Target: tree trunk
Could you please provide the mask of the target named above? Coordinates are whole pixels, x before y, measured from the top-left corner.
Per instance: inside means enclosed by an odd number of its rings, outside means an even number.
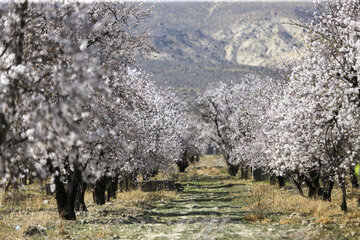
[[[354,188],[358,189],[359,187],[359,183],[357,177],[356,177],[354,168],[350,168],[350,176],[353,189]]]
[[[138,189],[138,180],[137,178],[138,172],[132,172],[134,173],[130,174],[128,184],[128,191],[129,191],[133,190]]]
[[[33,178],[32,173],[29,173],[28,178],[29,182],[28,180],[28,185],[34,184],[33,183]]]
[[[84,199],[85,194],[87,186],[87,184],[85,182],[81,181],[81,182],[78,186],[76,197],[75,206],[75,210],[78,211],[87,211],[87,208]]]
[[[179,167],[179,172],[185,172],[185,170],[189,165],[188,156],[188,152],[186,149],[185,152],[183,154],[182,159],[178,162],[177,163],[178,169]]]
[[[270,180],[269,178],[270,184],[271,185],[276,185],[277,179],[276,181],[276,176],[274,175],[270,175]]]
[[[228,172],[230,176],[234,176],[238,173],[239,169],[239,165],[228,164]]]
[[[346,189],[345,182],[343,182],[341,183],[342,195],[342,199],[341,210],[345,212],[349,211],[348,210],[346,200]]]
[[[116,198],[116,195],[118,187],[118,175],[114,175],[116,176],[109,178],[109,181],[107,187],[107,201],[110,201],[111,198]]]
[[[277,176],[277,180],[278,182],[279,188],[281,188],[285,187],[286,183],[285,181],[285,177],[279,176]]]
[[[305,196],[304,195],[303,191],[302,188],[301,184],[302,186],[302,181],[300,177],[299,176],[299,180],[297,180],[294,178],[292,178],[292,180],[298,191],[301,196]]]
[[[199,155],[197,154],[192,154],[190,158],[190,163],[193,164],[199,162]]]
[[[68,214],[68,218],[65,218],[69,220],[74,220],[76,219],[75,212],[75,202],[78,189],[79,185],[79,180],[81,179],[81,175],[80,171],[76,168],[73,173],[71,179],[72,180],[68,183],[66,200],[67,198],[66,209]]]
[[[189,165],[189,164],[186,158],[184,159],[180,160],[182,161],[177,162],[177,165],[179,169],[179,172],[185,172],[185,170]]]
[[[74,171],[71,175],[70,180],[68,184],[67,188],[65,191],[64,183],[60,181],[60,176],[56,176],[55,179],[55,184],[56,188],[55,192],[55,196],[57,203],[58,211],[60,215],[60,217],[66,220],[76,220],[75,209],[75,203],[76,195],[79,183],[79,179],[81,175],[80,171],[74,165]]]
[[[241,179],[248,179],[248,166],[243,166],[240,168],[241,172]]]
[[[24,173],[24,176],[21,180],[23,185],[27,185],[27,180],[28,174],[26,173]]]
[[[67,219],[67,217],[68,215],[66,207],[67,195],[64,185],[64,183],[60,181],[59,176],[56,176],[54,182],[56,188],[55,191],[55,196],[57,204],[58,211],[60,215],[63,219]],[[75,214],[75,213],[73,214],[74,216]],[[72,214],[68,214],[70,215],[72,215]],[[71,220],[70,218],[69,220]]]
[[[68,173],[68,185],[66,190],[64,184],[60,179],[61,176],[59,167],[54,168],[50,159],[48,159],[47,164],[49,171],[55,175],[54,182],[56,188],[55,191],[55,196],[58,210],[60,217],[66,220],[76,220],[75,207],[75,203],[79,181],[81,181],[81,171],[79,170],[76,162],[73,163],[73,167],[74,171]]]
[[[319,182],[317,179],[313,179],[313,181],[310,180],[306,178],[305,181],[305,182],[309,189],[308,196],[310,198],[316,199],[320,196],[321,192],[321,190]]]
[[[120,190],[121,192],[133,190],[138,188],[138,184],[137,177],[138,172],[134,172],[134,173],[121,176],[120,179],[120,184],[119,182]]]
[[[105,199],[106,201],[105,194],[107,182],[107,177],[105,176],[101,176],[95,183],[95,185],[93,191],[93,198],[95,203],[99,205],[101,205],[105,204]]]
[[[255,181],[263,181],[263,172],[262,168],[257,168],[252,171],[253,179]]]
[[[313,198],[316,199],[322,196],[322,190],[320,184],[320,177],[317,171],[314,170],[309,173],[309,177],[307,177],[305,178],[305,182],[307,185],[309,189],[309,195],[308,193],[309,198]]]
[[[324,186],[323,187],[321,193],[322,200],[331,202],[331,194],[333,189],[334,183],[333,181],[328,178],[327,179],[323,179]]]
[[[245,176],[244,176],[246,180],[249,179],[249,166],[246,166],[245,169]]]
[[[315,189],[312,184],[311,181],[307,178],[306,177],[305,182],[308,188],[308,197],[310,198],[314,198],[315,196]]]

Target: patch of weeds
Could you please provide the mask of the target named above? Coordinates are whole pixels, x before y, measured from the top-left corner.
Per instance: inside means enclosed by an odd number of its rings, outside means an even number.
[[[247,213],[249,214],[245,215],[243,219],[246,221],[255,222],[262,220],[264,217],[262,215],[255,213],[256,214],[252,213]]]
[[[34,183],[30,185],[19,186],[19,188],[11,188],[7,191],[2,191],[0,195],[0,212],[26,211],[46,211],[53,210],[55,206],[55,200],[53,196],[49,196],[45,195],[45,191],[43,191],[42,186],[38,183]]]
[[[266,217],[269,212],[270,206],[272,203],[271,199],[270,199],[265,195],[268,195],[269,188],[263,185],[259,185],[250,190],[250,194],[251,204],[249,207],[250,211],[250,213],[245,216],[244,219],[248,221],[258,221],[262,220]]]
[[[122,192],[118,193],[117,198],[114,200],[117,202],[121,202],[122,205],[127,206],[134,207],[138,207],[142,209],[146,209],[149,206],[155,202],[164,201],[162,200],[171,199],[176,199],[177,197],[176,193],[171,191],[148,192],[143,192],[139,190],[132,190],[134,191],[126,192]]]
[[[0,220],[0,238],[6,238],[4,237],[9,236],[10,233],[14,231],[14,229],[6,222],[2,220]]]

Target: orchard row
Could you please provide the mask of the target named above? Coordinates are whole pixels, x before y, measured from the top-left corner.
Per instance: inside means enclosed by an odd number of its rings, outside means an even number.
[[[228,164],[230,174],[235,175],[240,168],[262,169],[278,179],[280,185],[285,185],[285,179],[292,180],[302,195],[304,186],[308,187],[309,197],[320,198],[331,201],[331,193],[335,183],[341,187],[343,195],[342,210],[347,211],[346,190],[350,181],[354,187],[359,187],[354,171],[355,165],[360,162],[360,90],[359,86],[360,68],[360,0],[337,0],[319,2],[313,20],[307,23],[292,23],[304,29],[305,35],[305,49],[300,59],[293,63],[285,79],[277,80],[254,76],[246,76],[240,83],[231,85],[222,84],[208,89],[200,101],[202,116],[213,126],[210,135],[217,143]]]

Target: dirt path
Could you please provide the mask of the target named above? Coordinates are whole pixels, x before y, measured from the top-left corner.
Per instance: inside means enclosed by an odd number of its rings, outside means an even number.
[[[292,213],[288,211],[283,213],[273,211],[283,211],[266,209],[265,219],[258,221],[252,221],[251,217],[255,212],[250,207],[255,198],[250,196],[252,191],[261,185],[257,183],[240,180],[239,177],[229,177],[226,171],[226,166],[216,157],[207,156],[206,160],[190,166],[186,173],[163,176],[159,176],[167,179],[175,179],[182,184],[184,188],[183,192],[162,192],[146,193],[138,191],[119,193],[117,198],[101,206],[93,204],[90,191],[86,196],[89,212],[79,212],[76,221],[64,221],[59,219],[53,196],[43,196],[42,190],[34,184],[28,186],[27,193],[38,196],[37,201],[25,202],[23,208],[15,209],[0,205],[0,239],[22,239],[29,225],[40,225],[46,230],[46,236],[34,235],[32,239],[123,239],[170,240],[181,239],[185,240],[198,239],[357,239],[360,234],[357,229],[360,225],[355,223],[347,225],[336,222],[329,222],[328,224],[316,223],[316,219],[309,214]],[[267,188],[267,184],[262,183],[261,186]],[[3,232],[11,233],[11,235],[1,234]],[[48,197],[45,204],[44,197]],[[349,215],[348,220],[353,220]]]
[[[141,223],[133,223],[126,227],[120,234],[121,238],[128,239],[304,239],[303,226],[294,226],[290,227],[277,224],[265,224],[248,222],[243,218],[250,212],[246,207],[249,195],[249,185],[241,183],[237,180],[230,180],[226,178],[213,178],[201,176],[193,181],[183,181],[184,191],[180,193],[178,198],[157,203],[153,205],[140,216],[137,216],[137,220]]]

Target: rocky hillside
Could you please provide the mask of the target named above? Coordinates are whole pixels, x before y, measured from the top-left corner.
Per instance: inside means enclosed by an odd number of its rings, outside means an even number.
[[[152,41],[158,52],[151,55],[148,59],[140,61],[143,68],[154,73],[155,77],[162,84],[185,88],[204,88],[207,83],[222,80],[234,81],[247,72],[254,72],[271,73],[273,68],[278,67],[299,57],[298,51],[302,48],[303,37],[302,30],[291,23],[310,19],[313,3],[300,2],[284,3],[238,2],[234,3],[224,2],[175,2],[173,3],[160,3],[152,4],[152,13],[145,24],[152,36]]]

